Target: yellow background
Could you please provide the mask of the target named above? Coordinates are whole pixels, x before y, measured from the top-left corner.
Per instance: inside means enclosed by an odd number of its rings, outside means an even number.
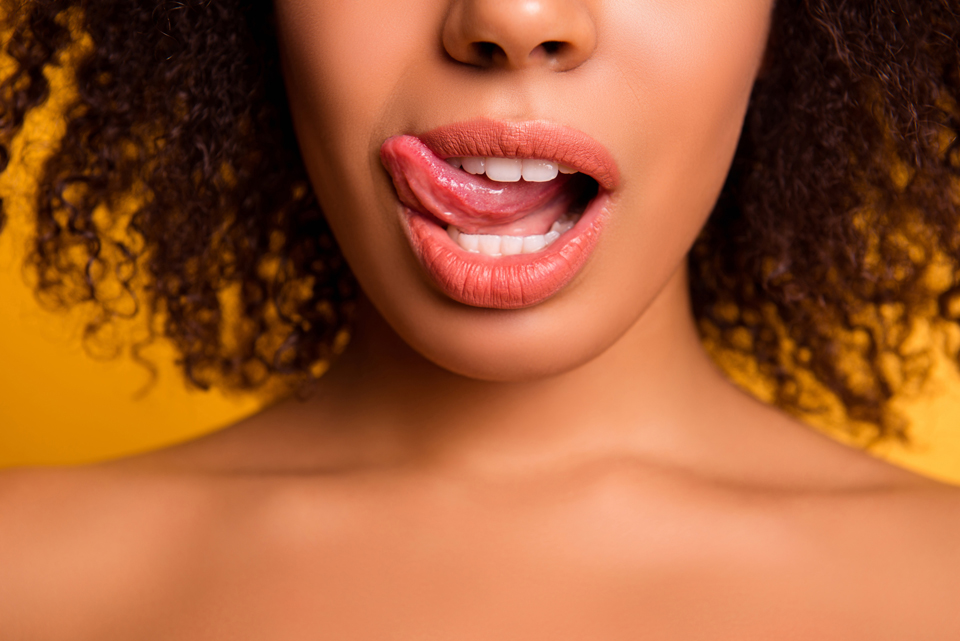
[[[91,462],[159,447],[224,427],[257,410],[262,402],[253,396],[229,397],[217,391],[206,393],[188,389],[174,363],[176,355],[169,344],[160,341],[145,354],[158,370],[157,380],[151,385],[149,371],[129,358],[92,358],[81,342],[84,324],[92,310],[81,307],[68,313],[51,313],[40,306],[23,278],[29,275],[22,267],[31,234],[31,200],[37,169],[63,131],[62,109],[70,94],[69,69],[51,68],[46,71],[54,89],[50,101],[30,115],[11,150],[11,164],[0,177],[0,196],[11,219],[0,237],[0,466]],[[132,334],[143,327],[132,321],[119,329]],[[0,78],[4,61],[0,59]]]
[[[24,280],[23,259],[30,236],[30,194],[36,169],[62,131],[61,107],[69,94],[69,77],[63,68],[47,70],[56,92],[44,107],[32,114],[13,148],[11,167],[0,177],[0,194],[11,217],[0,239],[0,466],[86,463],[160,447],[224,427],[257,410],[263,403],[253,396],[229,397],[217,391],[206,393],[188,390],[174,363],[175,355],[169,345],[159,341],[147,354],[160,370],[156,382],[142,393],[150,378],[146,370],[129,358],[94,359],[85,351],[80,338],[87,311],[82,307],[67,314],[49,312],[40,307]],[[936,478],[960,483],[960,373],[943,358],[936,365],[924,396],[903,403],[914,424],[911,448],[887,445],[874,453]],[[134,322],[124,329],[132,333],[138,329]]]

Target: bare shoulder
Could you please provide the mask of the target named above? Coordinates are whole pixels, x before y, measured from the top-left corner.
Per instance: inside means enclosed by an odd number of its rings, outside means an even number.
[[[144,529],[153,525],[151,520],[161,518],[177,522],[177,515],[187,512],[201,500],[203,493],[197,491],[198,484],[184,476],[145,473],[103,465],[71,468],[25,468],[0,471],[0,535],[8,540],[12,537],[21,537],[25,540],[53,542],[58,534],[68,534],[71,539],[79,539],[88,534],[99,536],[119,526],[126,528],[141,523]],[[131,540],[140,540],[140,532],[131,533]]]
[[[791,481],[773,494],[781,497],[785,515],[797,526],[810,527],[812,532],[818,531],[825,540],[844,542],[848,536],[859,541],[852,545],[864,553],[873,554],[875,563],[909,558],[921,566],[929,560],[931,570],[936,568],[955,573],[960,572],[960,546],[956,545],[956,532],[960,531],[960,487],[950,485],[894,465],[867,451],[841,443],[781,414],[781,440],[765,453],[770,465],[779,467]]]
[[[777,588],[768,588],[782,600],[810,604],[820,600],[822,612],[836,612],[839,603],[850,617],[849,634],[840,638],[859,638],[861,630],[872,629],[873,638],[960,638],[960,615],[955,606],[957,579],[960,574],[960,547],[956,544],[960,527],[960,489],[891,464],[867,452],[833,440],[786,416],[770,417],[778,423],[777,437],[767,445],[758,433],[756,441],[772,479],[775,475],[782,482],[745,488],[741,505],[748,506],[729,522],[742,525],[744,515],[752,524],[762,523],[745,540],[751,540],[745,563],[763,558],[782,571]],[[764,572],[762,584],[773,577]],[[838,630],[845,617],[837,615]]]
[[[870,621],[876,638],[914,638],[933,639],[960,638],[960,612],[956,608],[957,578],[960,574],[960,548],[957,544],[957,534],[960,530],[960,489],[898,471],[890,474],[877,473],[877,486],[832,493],[800,495],[786,502],[782,522],[786,550],[801,585],[816,586],[816,593],[831,595],[833,603],[843,603],[863,621]]]
[[[0,600],[0,627],[14,638],[49,639],[89,638],[82,631],[88,631],[91,638],[112,638],[115,631],[147,623],[138,619],[145,612],[156,612],[156,604],[149,608],[150,602],[164,593],[164,586],[184,558],[188,557],[195,540],[209,527],[203,515],[211,513],[211,496],[196,484],[172,477],[121,472],[105,467],[57,469],[15,469],[0,472]]]
[[[892,464],[866,450],[842,442],[808,425],[776,408],[760,402],[738,390],[733,390],[727,402],[718,402],[717,423],[726,425],[728,429],[719,429],[706,435],[704,441],[708,453],[715,457],[717,476],[749,486],[827,493],[874,493],[916,497],[925,503],[932,497],[948,502],[954,500],[956,489]]]

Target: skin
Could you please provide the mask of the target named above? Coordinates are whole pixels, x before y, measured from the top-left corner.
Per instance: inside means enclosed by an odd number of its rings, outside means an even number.
[[[771,10],[771,0],[656,1],[544,0],[279,0],[277,18],[294,120],[308,169],[334,231],[365,292],[353,341],[307,402],[288,401],[225,431],[164,451],[83,469],[8,471],[0,479],[0,639],[638,639],[945,639],[960,634],[955,598],[960,557],[953,535],[960,526],[957,492],[834,443],[734,388],[709,360],[697,337],[687,294],[686,253],[711,210],[732,157],[753,81],[761,70]],[[583,271],[560,294],[533,308],[507,311],[467,307],[445,298],[418,267],[396,218],[396,197],[377,157],[383,139],[483,115],[510,120],[545,119],[581,129],[609,148],[623,175],[610,223]],[[493,42],[500,48],[491,58],[478,55],[475,42]]]

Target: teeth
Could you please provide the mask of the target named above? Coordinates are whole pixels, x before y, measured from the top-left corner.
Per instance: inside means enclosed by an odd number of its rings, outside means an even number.
[[[525,181],[536,182],[546,182],[555,179],[558,174],[558,165],[549,161],[524,159],[522,162],[522,176]]]
[[[466,157],[462,159],[462,166],[463,170],[469,173],[477,175],[479,174],[483,174],[485,170],[485,159],[477,157]]]
[[[451,239],[466,251],[491,256],[511,255],[535,253],[552,244],[564,233],[569,230],[575,225],[577,217],[565,216],[553,224],[550,231],[542,235],[534,235],[521,237],[517,236],[486,234],[470,234],[464,233],[452,225],[447,228],[447,232]]]
[[[515,255],[523,252],[524,238],[515,236],[503,236],[500,245],[500,252],[504,255]]]
[[[501,236],[497,235],[492,235],[484,234],[478,236],[479,253],[490,256],[497,256],[501,254]]]
[[[457,241],[460,246],[467,251],[477,253],[479,252],[479,235],[475,235],[460,233],[458,235]]]
[[[578,173],[576,169],[563,164],[545,160],[489,157],[452,157],[445,159],[447,163],[456,168],[460,168],[469,173],[476,175],[485,174],[491,180],[501,182],[516,182],[522,179],[529,182],[545,182],[555,179],[559,173],[568,174]]]
[[[542,250],[546,245],[544,235],[535,235],[523,237],[522,253],[532,253]]]
[[[486,173],[488,178],[495,181],[504,182],[515,182],[519,181],[522,175],[522,167],[523,161],[519,159],[501,158],[495,158],[491,157],[485,159]]]
[[[551,227],[551,232],[555,232],[561,234],[567,231],[573,227],[575,223],[573,219],[565,217],[553,223]]]

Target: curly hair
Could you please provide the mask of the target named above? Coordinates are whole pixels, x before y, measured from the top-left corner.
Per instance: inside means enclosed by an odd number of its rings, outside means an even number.
[[[77,92],[66,111],[67,131],[42,169],[36,200],[36,234],[30,260],[39,294],[62,305],[91,302],[101,310],[92,330],[116,317],[143,310],[178,348],[187,379],[200,387],[254,388],[277,375],[307,382],[343,349],[356,288],[311,190],[290,123],[268,3],[255,0],[3,0],[7,53],[14,65],[0,85],[0,171],[26,115],[49,96],[45,66],[59,64],[69,46],[82,49],[75,70]],[[767,60],[754,89],[741,139],[719,202],[690,255],[692,304],[704,338],[721,349],[749,356],[772,385],[771,401],[795,414],[816,410],[815,389],[838,401],[852,423],[866,424],[879,438],[904,436],[904,425],[890,407],[898,388],[925,376],[925,350],[912,346],[911,335],[919,324],[960,324],[960,141],[960,9],[954,0],[909,3],[904,0],[778,0],[774,9]],[[143,288],[135,280],[140,270],[147,272]]]

